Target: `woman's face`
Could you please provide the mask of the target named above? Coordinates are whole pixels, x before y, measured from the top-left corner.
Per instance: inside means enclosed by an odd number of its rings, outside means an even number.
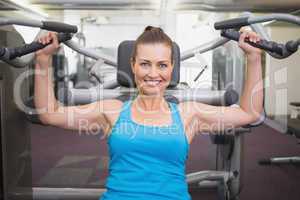
[[[171,60],[171,48],[165,44],[161,43],[154,43],[152,44],[139,44],[137,47],[137,53],[134,64],[132,61],[132,70],[134,74],[137,87],[140,93],[147,95],[162,95],[169,84],[171,80],[173,67]]]

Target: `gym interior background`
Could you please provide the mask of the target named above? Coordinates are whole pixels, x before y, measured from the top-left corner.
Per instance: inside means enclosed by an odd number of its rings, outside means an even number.
[[[300,17],[300,0],[275,1],[271,0],[225,0],[221,1],[207,0],[148,0],[144,1],[122,0],[117,1],[103,0],[3,0],[0,3],[0,17],[42,20],[49,19],[74,25],[79,29],[72,39],[81,45],[113,60],[117,60],[117,47],[123,40],[135,40],[147,25],[160,26],[180,47],[181,53],[219,37],[219,32],[214,29],[214,22],[239,16],[244,11],[249,11],[258,16],[274,13],[287,13]],[[100,140],[98,134],[84,134],[43,125],[32,122],[21,112],[12,100],[15,80],[26,69],[17,69],[1,61],[1,79],[0,84],[1,94],[1,194],[3,199],[93,199],[89,194],[104,188],[108,170],[108,154],[105,140]],[[245,200],[252,199],[274,200],[285,199],[300,199],[300,171],[296,161],[300,162],[300,146],[298,141],[300,137],[300,92],[298,84],[300,56],[298,52],[286,59],[275,59],[265,53],[263,63],[265,94],[264,104],[266,117],[263,124],[251,128],[251,132],[244,134],[242,145],[241,158],[243,174],[238,193],[233,197]],[[195,56],[182,62],[180,68],[180,79],[181,87],[192,88],[199,88],[205,91],[221,87],[226,88],[234,81],[241,79],[239,71],[235,64],[238,59],[236,54],[232,55],[227,51],[230,47],[216,51],[209,51]],[[92,71],[104,82],[115,79],[116,69],[108,64],[94,69],[95,61],[65,46],[56,55],[61,71],[54,75],[58,86],[60,82],[69,88],[88,89],[100,83],[89,75]],[[216,153],[221,150],[218,145],[212,143],[210,136],[201,134],[192,142],[187,167],[187,173],[216,168]],[[13,25],[15,26],[0,26],[0,46],[14,46],[33,41],[40,30],[36,28]],[[264,24],[265,31],[269,34],[273,41],[285,42],[300,37],[300,27],[282,22],[269,22]],[[222,199],[214,189],[198,189],[191,186],[190,190],[193,199]],[[296,163],[260,165],[260,160],[275,157],[292,157]],[[32,90],[30,80],[20,91],[26,100]],[[222,79],[214,77],[221,72]],[[201,70],[201,77],[195,79]],[[223,63],[223,67],[216,64]]]

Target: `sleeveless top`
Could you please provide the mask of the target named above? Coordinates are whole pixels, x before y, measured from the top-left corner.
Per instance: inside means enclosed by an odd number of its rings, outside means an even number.
[[[155,126],[138,124],[132,120],[131,113],[131,109],[132,99],[123,103],[122,110],[107,139],[110,160],[109,163],[109,175],[106,181],[106,190],[99,200],[191,200],[186,181],[185,170],[185,162],[188,157],[189,146],[179,112],[175,103],[168,102],[172,115],[172,124],[164,126]]]

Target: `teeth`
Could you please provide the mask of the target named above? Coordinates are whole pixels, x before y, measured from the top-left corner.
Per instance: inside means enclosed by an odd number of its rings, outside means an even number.
[[[161,81],[155,80],[145,80],[146,83],[153,86],[158,85],[160,82]]]

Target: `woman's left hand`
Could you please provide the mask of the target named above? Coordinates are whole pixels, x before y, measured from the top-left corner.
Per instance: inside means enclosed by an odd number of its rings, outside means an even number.
[[[256,42],[255,43],[260,41],[260,36],[256,33],[252,31],[246,30],[245,28],[241,28],[240,31],[239,46],[244,52],[247,56],[256,55],[260,55],[262,52],[262,50],[258,48],[254,47],[247,43],[245,41],[246,38],[250,40],[248,41],[254,42]]]

